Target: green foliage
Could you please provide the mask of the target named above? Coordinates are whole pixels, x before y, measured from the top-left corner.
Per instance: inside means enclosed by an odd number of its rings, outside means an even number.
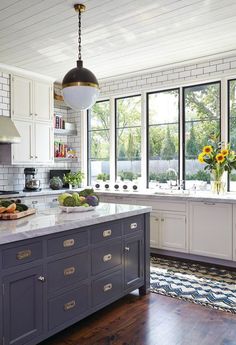
[[[203,170],[199,170],[198,172],[197,170],[197,173],[190,174],[186,174],[186,175],[185,179],[188,180],[192,180],[207,181],[209,183],[211,179],[210,176],[210,174]]]
[[[168,125],[166,132],[166,136],[164,140],[163,147],[161,153],[162,159],[166,160],[170,160],[174,158],[176,150],[175,149],[175,144],[173,138],[171,136],[169,127]]]
[[[63,180],[64,182],[69,184],[73,186],[79,186],[81,183],[84,177],[84,173],[83,173],[80,171],[76,172],[70,172],[64,175]]]
[[[197,156],[199,151],[199,147],[198,143],[196,139],[195,130],[193,124],[191,126],[189,138],[187,141],[186,146],[186,158],[191,159],[196,159]]]
[[[137,179],[138,175],[139,174],[136,174],[130,171],[121,171],[119,174],[119,178],[120,176],[121,181],[127,180],[134,181],[132,180]]]
[[[110,175],[106,173],[101,173],[97,175],[97,180],[99,180],[106,181],[110,179]]]

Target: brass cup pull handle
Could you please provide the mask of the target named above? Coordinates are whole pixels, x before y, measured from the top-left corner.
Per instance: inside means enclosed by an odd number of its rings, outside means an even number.
[[[71,301],[70,301],[64,304],[64,310],[67,311],[75,307],[76,306],[76,302],[77,301],[73,300]]]
[[[112,289],[112,283],[109,283],[105,285],[104,286],[103,288],[104,292],[106,292]]]
[[[130,225],[130,229],[136,229],[138,225],[137,223],[131,223]]]
[[[75,242],[75,240],[73,239],[67,239],[69,240],[64,240],[63,245],[64,248],[70,247],[74,246]]]
[[[112,232],[112,230],[110,229],[106,230],[104,230],[103,233],[103,237],[107,237],[111,236]]]
[[[125,251],[129,252],[130,250],[130,248],[126,246],[125,249]]]
[[[16,256],[17,260],[21,260],[31,257],[32,253],[32,251],[28,249],[28,250],[19,251]]]
[[[70,267],[65,269],[64,270],[64,276],[74,275],[73,274],[75,273],[75,267]]]
[[[112,254],[109,253],[109,254],[103,256],[103,262],[106,262],[111,260],[112,258]]]
[[[39,276],[38,279],[39,281],[44,282],[46,281],[45,277],[41,276]]]

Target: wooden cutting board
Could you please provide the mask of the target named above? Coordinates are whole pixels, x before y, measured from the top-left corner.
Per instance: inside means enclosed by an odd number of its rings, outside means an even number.
[[[0,214],[0,220],[14,220],[19,219],[23,217],[31,215],[36,213],[36,209],[30,208],[32,209],[28,209],[28,210],[17,213],[4,213]]]

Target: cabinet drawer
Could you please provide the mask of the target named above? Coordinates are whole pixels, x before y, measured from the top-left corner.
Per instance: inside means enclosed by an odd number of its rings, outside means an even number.
[[[122,229],[121,222],[116,222],[112,223],[102,224],[100,226],[96,227],[91,230],[91,239],[92,243],[100,242],[108,240],[114,238],[116,238],[122,235]]]
[[[106,302],[115,297],[119,297],[121,294],[123,285],[122,276],[122,270],[102,278],[94,281],[92,284],[92,300],[93,306],[95,306]]]
[[[113,243],[105,243],[107,244],[93,249],[92,252],[92,274],[94,275],[104,271],[112,268],[116,266],[121,265],[122,261],[122,245],[121,240],[120,240]]]
[[[16,266],[36,260],[42,258],[42,245],[41,241],[37,241],[39,242],[35,242],[27,244],[15,246],[15,247],[3,250],[3,268],[8,268]]]
[[[64,236],[56,237],[49,239],[47,245],[47,251],[49,256],[70,251],[70,250],[80,248],[88,245],[88,234],[87,230],[82,232],[69,234]]]
[[[125,234],[129,234],[134,233],[136,232],[144,229],[144,220],[143,216],[133,216],[135,217],[131,217],[125,220],[124,221],[124,230]]]
[[[48,323],[49,331],[64,323],[78,317],[87,310],[88,306],[88,299],[89,287],[85,284],[78,288],[70,291],[55,298],[49,300],[48,304],[49,316],[49,325]]]
[[[73,256],[55,261],[48,264],[48,288],[50,292],[57,290],[70,285],[87,278],[89,269],[88,256],[88,252],[83,253],[79,254]]]
[[[181,212],[186,212],[186,203],[184,202],[174,202],[163,200],[153,200],[151,204],[153,210],[172,211]]]

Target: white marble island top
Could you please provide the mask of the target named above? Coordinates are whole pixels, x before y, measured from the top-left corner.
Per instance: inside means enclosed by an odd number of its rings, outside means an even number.
[[[58,206],[46,204],[42,207],[42,205],[36,213],[37,214],[16,220],[0,220],[0,245],[21,240],[28,239],[45,235],[58,233],[64,231],[83,227],[97,224],[140,214],[151,212],[151,207],[131,205],[113,204],[101,203],[94,210],[86,212],[70,213],[66,213],[61,211]]]

